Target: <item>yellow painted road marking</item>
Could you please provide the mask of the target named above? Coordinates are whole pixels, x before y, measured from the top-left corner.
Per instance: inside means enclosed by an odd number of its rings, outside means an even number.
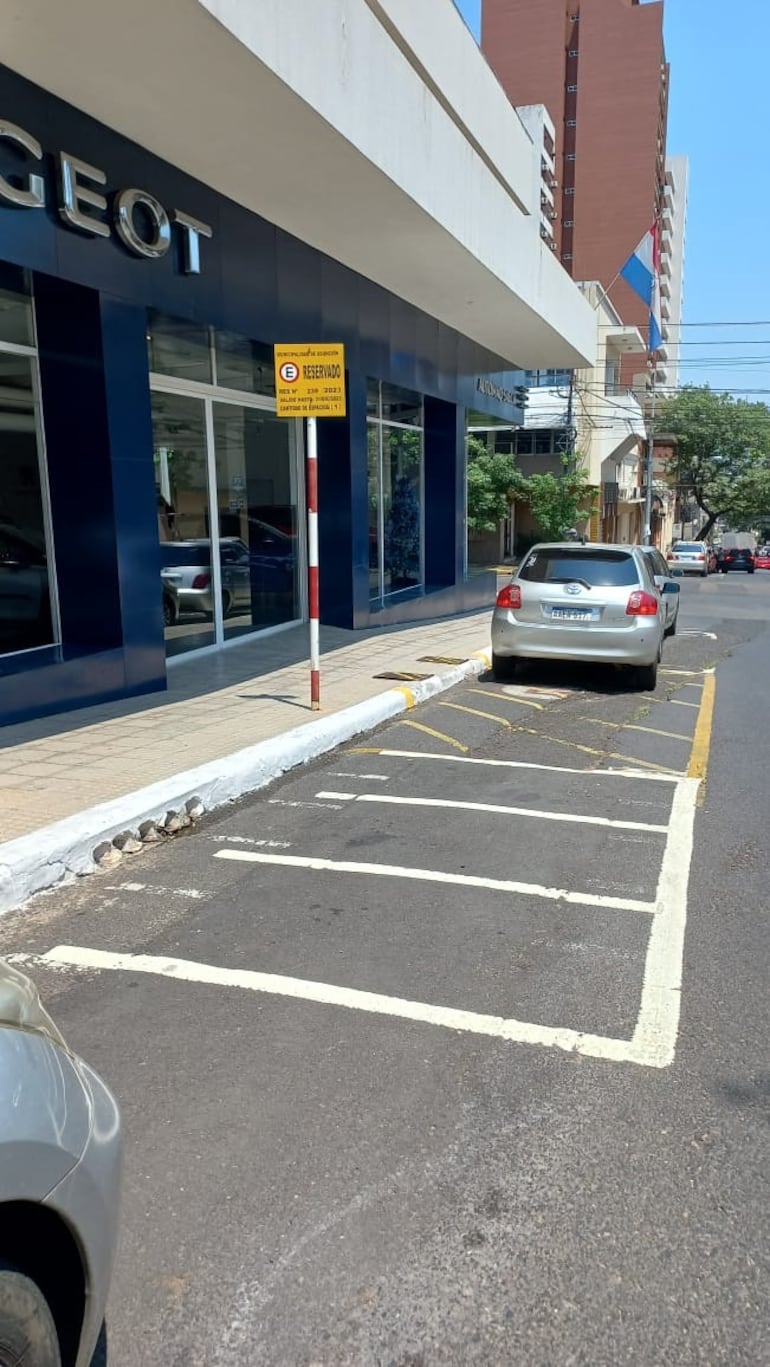
[[[507,719],[486,711],[459,704],[447,702],[438,702],[437,705],[459,711],[482,718],[492,720],[504,727],[511,729],[512,723]]]
[[[416,703],[413,691],[409,687],[403,686],[396,686],[392,691],[402,694],[406,702],[407,708],[411,710],[416,706]]]
[[[491,670],[491,656],[488,652],[482,651],[477,651],[472,654],[471,658],[480,659],[484,664],[487,670]]]
[[[688,769],[688,777],[704,780],[707,772],[712,733],[716,686],[716,674],[712,671],[705,676],[702,701],[697,721]]]
[[[566,746],[580,751],[584,753],[606,759],[616,759],[621,760],[626,764],[640,765],[662,773],[680,775],[683,771],[678,770],[649,761],[639,759],[635,756],[622,755],[618,753],[602,751],[573,741],[546,735],[533,728],[516,725],[511,729],[528,734],[549,742]]]
[[[416,729],[448,744],[464,753],[469,753],[470,747],[464,744],[453,737],[438,730],[432,728],[422,723],[410,720],[398,720],[393,724],[410,727]],[[373,753],[381,753],[379,750]]]
[[[381,748],[375,747],[351,747],[344,753],[359,754],[381,755],[382,751]]]
[[[690,735],[685,735],[678,733],[674,733],[633,723],[622,723],[614,722],[600,718],[582,717],[581,721],[591,724],[603,725],[618,730],[631,730],[689,742],[694,738]]]
[[[659,672],[663,674],[677,676],[703,678],[707,671],[703,670],[681,670],[661,667]]]
[[[496,693],[490,695],[504,702],[517,703],[521,703],[526,706],[529,706],[538,710],[545,710],[544,704],[536,702],[533,700],[516,696],[512,696]],[[483,696],[489,698],[490,694],[488,690],[471,688],[464,691]]]

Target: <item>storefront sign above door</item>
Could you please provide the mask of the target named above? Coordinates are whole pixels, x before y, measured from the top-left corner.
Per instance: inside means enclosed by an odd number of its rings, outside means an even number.
[[[200,274],[200,239],[213,237],[212,226],[176,208],[169,211],[149,192],[133,187],[117,191],[112,195],[111,224],[108,218],[108,198],[96,187],[106,187],[107,177],[102,169],[61,150],[57,155],[57,209],[62,223],[68,227],[94,237],[109,238],[113,233],[133,255],[149,259],[160,259],[171,249],[175,229],[181,246],[182,268],[186,274]],[[21,168],[8,169],[5,175],[0,174],[0,201],[20,208],[39,209],[48,205],[46,180],[41,174]],[[8,143],[17,155],[37,163],[43,162],[43,150],[36,137],[15,124],[0,118],[0,145]]]
[[[278,344],[274,346],[277,413],[278,417],[303,418],[345,417],[346,413],[345,368],[344,345],[331,343],[313,344]]]

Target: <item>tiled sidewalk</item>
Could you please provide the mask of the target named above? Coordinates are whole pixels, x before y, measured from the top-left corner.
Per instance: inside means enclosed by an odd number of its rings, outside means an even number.
[[[219,758],[315,719],[320,714],[310,712],[306,627],[302,626],[197,660],[180,661],[169,667],[169,690],[128,701],[103,705],[0,729],[0,842],[12,840],[88,808]],[[440,675],[443,666],[419,661],[425,655],[464,659],[489,645],[490,612],[486,611],[431,623],[356,633],[330,628],[322,629],[322,714],[326,716],[396,686],[373,676],[388,670]]]

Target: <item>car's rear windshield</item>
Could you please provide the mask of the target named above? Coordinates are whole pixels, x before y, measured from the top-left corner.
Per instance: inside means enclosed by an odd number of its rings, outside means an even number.
[[[557,548],[542,548],[532,552],[520,570],[519,576],[522,580],[544,583],[572,582],[581,580],[593,587],[610,586],[627,586],[639,583],[639,574],[634,558],[623,551],[606,550],[586,551]]]
[[[694,542],[675,542],[672,549],[675,551],[694,552],[703,553],[703,544]]]

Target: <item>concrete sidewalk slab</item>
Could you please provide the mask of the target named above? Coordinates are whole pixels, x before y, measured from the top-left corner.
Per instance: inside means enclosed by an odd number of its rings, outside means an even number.
[[[171,667],[168,692],[4,728],[0,735],[0,857],[0,912],[18,907],[32,895],[94,868],[93,849],[147,820],[157,821],[195,797],[209,810],[261,788],[291,768],[310,760],[488,667],[489,657],[478,645],[488,639],[489,614],[481,614],[364,634],[326,629],[322,636],[323,715],[309,711],[305,628],[297,628],[232,651],[183,662]],[[430,676],[395,686],[375,677],[387,671]],[[463,663],[435,665],[420,658],[426,656]]]

